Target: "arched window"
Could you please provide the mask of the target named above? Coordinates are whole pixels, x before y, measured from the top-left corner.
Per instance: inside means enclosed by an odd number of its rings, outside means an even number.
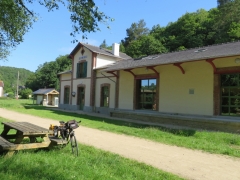
[[[102,84],[101,87],[101,97],[100,106],[103,107],[109,107],[109,101],[110,97],[109,99],[110,95],[109,97],[110,93],[110,84]]]
[[[65,86],[64,89],[64,104],[69,104],[70,100],[70,86]]]

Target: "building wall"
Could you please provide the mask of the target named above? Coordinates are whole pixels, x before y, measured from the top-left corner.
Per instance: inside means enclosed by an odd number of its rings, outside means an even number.
[[[132,110],[133,108],[133,102],[134,84],[134,80],[133,75],[128,72],[122,71],[120,71],[119,82],[119,109],[123,109]]]
[[[61,85],[60,96],[59,94],[60,98],[60,104],[63,104],[64,102],[64,87],[66,86],[70,86],[71,88],[71,81],[61,81]],[[70,91],[71,93],[71,89],[70,87]]]
[[[232,67],[239,66],[240,68],[240,64],[235,63],[235,59],[238,58],[240,58],[240,56],[235,56],[235,57],[219,58],[214,60],[213,62],[217,68]]]
[[[91,77],[92,63],[92,52],[87,49],[83,47],[75,54],[74,58],[73,71],[73,79],[76,79],[76,75],[77,63],[81,62],[86,60],[87,62],[87,77]],[[84,48],[84,52],[85,51],[83,55],[81,53],[82,48]]]
[[[117,58],[105,56],[104,55],[98,54],[97,57],[96,64],[96,68],[100,67],[113,63],[117,60]]]
[[[194,62],[186,63],[182,64],[183,69],[185,70],[185,74],[183,74],[178,67],[171,65],[161,66],[157,68],[160,73],[159,100],[159,112],[186,114],[212,115],[213,115],[213,70],[211,65],[204,61],[200,62]]]
[[[89,79],[75,79],[77,80],[73,80],[73,86],[72,91],[76,92],[77,93],[78,84],[79,85],[84,85],[85,87],[85,101],[84,105],[86,106],[90,106],[90,86],[91,80]],[[73,97],[72,98],[72,105],[77,105],[77,96]]]
[[[77,93],[77,89],[78,85],[82,85],[85,86],[85,95],[84,110],[89,111],[91,111],[90,102],[91,79],[92,65],[92,52],[87,49],[88,48],[82,47],[75,55],[74,57],[73,68],[74,69],[73,74],[73,80],[71,93],[73,91]],[[77,67],[77,63],[82,62],[84,61],[87,61],[87,77],[83,78],[76,78]],[[73,97],[71,97],[72,99],[71,103],[72,109],[77,110],[78,110],[77,100],[77,96]],[[82,49],[84,49],[84,54],[81,53]]]
[[[112,75],[108,73],[103,73],[101,74],[101,72],[98,71],[97,75],[96,86],[96,94],[95,105],[96,107],[100,107],[101,90],[101,85],[104,84],[110,84],[109,104],[109,108],[114,108],[115,106],[115,98],[116,82],[116,77],[115,77]],[[104,74],[104,76],[102,75],[103,74]]]
[[[156,70],[160,73],[159,94],[159,112],[172,113],[190,114],[211,115],[213,114],[213,70],[209,63],[203,62],[196,62],[186,63],[182,64],[183,69],[185,70],[185,74],[183,74],[178,67],[171,65],[167,65],[155,67]],[[119,104],[119,109],[124,109],[133,110],[134,86],[134,80],[133,75],[127,72],[121,71],[120,75]],[[139,68],[132,71],[137,75],[144,74],[151,74],[154,72],[152,70],[143,68]],[[193,90],[194,94],[190,94]]]
[[[159,80],[159,112],[165,113],[176,114],[208,115],[214,115],[214,71],[212,66],[204,60],[202,61],[188,62],[181,64],[181,65],[185,72],[185,74],[182,73],[180,69],[172,64],[168,65],[163,65],[155,67],[156,71],[160,73]],[[129,73],[124,71],[120,71],[119,99],[119,109],[133,110],[134,89],[134,80],[133,75]],[[221,68],[230,67],[239,67],[240,69],[240,64],[236,64],[234,60],[238,57],[230,57],[226,58],[220,58],[213,61],[217,69]],[[153,72],[152,70],[144,68],[138,68],[131,71],[136,75],[146,75]]]
[[[71,80],[71,73],[67,74],[63,74],[61,75],[61,79],[62,81]]]

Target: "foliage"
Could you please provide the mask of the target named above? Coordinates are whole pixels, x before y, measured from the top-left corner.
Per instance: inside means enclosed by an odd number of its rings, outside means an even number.
[[[22,99],[29,99],[29,95],[32,95],[32,90],[28,88],[26,88],[22,90],[19,92],[19,96],[20,95]]]
[[[18,85],[20,86],[24,86],[29,76],[30,76],[34,73],[30,71],[22,68],[9,67],[5,66],[0,66],[0,77],[1,79],[4,83],[4,92],[6,93],[11,92],[15,92],[17,88],[17,83],[18,73],[19,71],[19,78]]]
[[[167,51],[165,47],[161,44],[161,42],[156,40],[153,36],[149,35],[144,35],[138,38],[138,39],[131,42],[130,43],[126,48],[126,53],[130,56],[134,58],[140,57],[143,56],[147,56],[149,55],[163,53]]]
[[[33,20],[31,20],[31,18],[35,18],[33,15],[29,16],[29,12],[25,11],[24,8],[25,10],[22,0],[17,1],[15,0],[1,0],[0,3],[0,59],[6,59],[9,54],[9,49],[12,48],[16,47],[17,45],[23,41],[23,37],[24,35],[29,29],[32,25]]]
[[[233,41],[240,40],[240,20],[239,16],[240,12],[240,0],[232,0],[228,1],[217,1],[222,4],[217,8],[213,8],[208,11],[200,9],[195,12],[191,13],[187,13],[181,16],[178,20],[174,22],[170,22],[166,27],[162,27],[159,25],[154,25],[150,31],[150,33],[146,29],[144,37],[143,36],[143,29],[145,29],[145,22],[141,20],[137,23],[133,23],[130,28],[127,29],[127,36],[122,42],[125,51],[129,56],[136,57],[157,53],[169,51],[175,51],[211,45],[221,43],[229,42]],[[150,40],[155,43],[156,48],[148,47],[149,44],[141,40],[141,36],[146,39],[146,36]],[[154,41],[152,37],[155,37]],[[159,46],[161,50],[157,48]],[[146,45],[144,48],[144,43]]]
[[[39,86],[35,72],[34,74],[31,74],[26,81],[26,87],[32,90],[33,91],[35,91],[39,89]]]
[[[66,56],[59,56],[55,61],[47,62],[39,66],[35,73],[27,79],[26,86],[34,91],[35,91],[41,88],[52,88],[59,89],[59,81],[57,75],[59,73],[68,70],[72,69],[71,68],[72,61],[68,58],[68,55],[64,55]]]
[[[8,92],[8,97],[11,98],[15,98],[15,96],[14,92]]]
[[[146,24],[144,20],[142,19],[137,23],[132,23],[130,27],[126,30],[127,36],[123,41],[122,39],[121,43],[124,45],[125,49],[130,43],[131,42],[138,39],[139,38],[144,35],[147,35],[149,33],[149,29],[146,26]]]
[[[70,34],[74,39],[72,42],[78,41],[75,38],[77,34],[82,33],[83,38],[86,38],[86,33],[93,32],[100,30],[98,24],[101,23],[108,23],[109,20],[113,21],[113,19],[107,16],[102,12],[98,8],[93,0],[43,0],[25,0],[27,1],[19,0],[1,0],[0,3],[0,59],[4,59],[8,56],[10,48],[15,47],[20,43],[23,42],[23,38],[26,33],[31,28],[33,23],[37,20],[38,15],[33,11],[29,7],[33,6],[38,3],[41,5],[47,7],[48,11],[52,11],[59,8],[61,4],[66,6],[70,13],[70,18],[72,22],[72,26],[73,30]]]
[[[211,25],[207,26],[206,22],[208,21],[209,12],[206,11],[202,9],[201,9],[196,12],[192,13],[187,13],[178,19],[176,22],[170,23],[165,27],[167,28],[162,28],[159,26],[154,28],[151,32],[157,39],[161,41],[166,48],[170,51],[173,51],[181,49],[186,49],[194,47],[199,47],[207,45],[209,45],[210,40],[209,39],[208,33],[211,32],[211,28],[210,30]]]
[[[102,45],[101,43],[99,47],[102,48],[107,48],[106,40],[104,38],[104,42],[103,40]]]
[[[234,0],[217,0],[217,2],[218,6],[222,6],[229,2],[232,2]]]
[[[54,119],[57,121],[61,120],[66,121],[70,119],[74,119],[82,121],[81,125],[87,127],[94,128],[106,131],[134,136],[155,141],[157,142],[189,148],[217,154],[223,154],[231,156],[240,157],[240,135],[236,134],[220,132],[203,131],[191,130],[184,130],[165,128],[157,126],[153,126],[123,121],[118,120],[104,117],[96,117],[82,114],[78,114],[74,112],[67,112],[58,110],[48,109],[47,107],[32,105],[32,100],[0,100],[0,107],[5,108],[19,112],[36,116],[46,118]]]
[[[218,9],[218,13],[216,17],[214,27],[217,35],[215,38],[217,43],[221,43],[229,41],[233,41],[240,40],[240,36],[239,32],[240,28],[240,17],[239,19],[240,11],[240,0],[236,0],[229,2],[224,5],[219,7]]]

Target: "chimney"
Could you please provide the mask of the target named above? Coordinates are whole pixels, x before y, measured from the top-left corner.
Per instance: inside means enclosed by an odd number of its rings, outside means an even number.
[[[112,47],[112,51],[113,55],[118,56],[119,56],[119,47],[120,45],[116,43],[113,43]]]

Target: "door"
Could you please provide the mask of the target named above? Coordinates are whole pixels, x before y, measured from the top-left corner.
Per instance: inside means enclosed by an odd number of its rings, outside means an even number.
[[[78,97],[77,101],[77,105],[79,105],[79,110],[83,110],[84,106],[85,98],[85,88],[83,87],[78,87],[77,96]]]

